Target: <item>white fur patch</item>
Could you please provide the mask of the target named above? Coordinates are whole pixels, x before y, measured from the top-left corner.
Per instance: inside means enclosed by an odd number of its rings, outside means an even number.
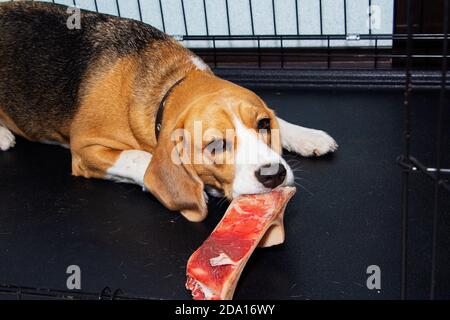
[[[285,180],[282,185],[293,185],[294,181],[294,176],[292,170],[283,158],[258,137],[257,132],[246,128],[242,122],[236,116],[234,121],[238,145],[235,157],[235,177],[233,183],[232,192],[233,198],[243,194],[256,194],[271,191],[257,180],[255,172],[267,164],[281,164],[285,166],[287,172]]]
[[[15,145],[15,137],[11,131],[5,127],[0,124],[0,150],[5,151],[11,148]]]
[[[42,141],[41,143],[49,145],[53,145],[62,147],[68,149],[70,149],[70,146],[66,144],[62,144],[58,142],[52,141]]]
[[[319,156],[337,150],[338,146],[335,140],[324,131],[306,128],[292,124],[282,119],[277,118],[279,124],[282,144],[285,149],[289,151],[295,152],[307,157],[312,155]]]
[[[152,156],[150,153],[144,151],[136,150],[130,150],[122,152],[114,165],[108,169],[105,178],[111,180],[118,182],[130,183],[137,184],[144,187],[144,176],[147,168],[150,163]]]
[[[191,56],[190,58],[192,63],[195,65],[198,70],[203,71],[208,70],[209,68],[209,67],[202,59],[197,56]]]

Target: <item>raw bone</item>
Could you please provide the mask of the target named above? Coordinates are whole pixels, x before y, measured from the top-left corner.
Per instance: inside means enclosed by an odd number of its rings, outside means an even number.
[[[283,243],[285,238],[283,221],[285,208],[289,200],[297,190],[293,187],[283,187],[266,194],[250,195],[242,196],[234,200],[230,205],[221,221],[206,241],[191,256],[187,265],[187,277],[186,288],[192,291],[193,299],[198,300],[228,300],[232,299],[236,286],[244,267],[256,247],[268,247]]]

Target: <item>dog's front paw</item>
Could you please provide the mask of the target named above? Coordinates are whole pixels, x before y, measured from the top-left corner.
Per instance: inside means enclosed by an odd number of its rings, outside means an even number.
[[[207,209],[206,211],[188,210],[182,210],[181,213],[188,221],[193,222],[200,222],[204,220],[206,218],[207,214]]]
[[[5,151],[11,148],[15,145],[15,138],[13,134],[6,128],[0,125],[0,150]]]
[[[300,137],[292,144],[288,150],[298,153],[303,156],[307,157],[314,156],[320,156],[337,150],[338,145],[334,139],[329,135],[325,132],[320,130],[308,129],[307,131],[302,133]]]

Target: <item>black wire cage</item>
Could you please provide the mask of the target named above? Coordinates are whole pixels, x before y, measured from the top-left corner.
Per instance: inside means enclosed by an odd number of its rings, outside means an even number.
[[[412,0],[411,13],[407,12],[408,0],[393,0],[389,2],[392,6],[393,19],[392,30],[386,28],[381,31],[374,27],[377,22],[372,8],[377,6],[378,0],[366,0],[359,2],[367,6],[367,26],[362,28],[351,27],[350,18],[356,13],[349,9],[352,0],[341,0],[335,3],[334,9],[340,11],[341,21],[332,21],[343,25],[329,25],[325,18],[326,0],[317,0],[312,19],[318,23],[314,34],[301,29],[301,11],[306,1],[298,0],[282,1],[278,0],[262,1],[251,0],[239,1],[246,4],[240,8],[246,11],[240,15],[248,17],[247,28],[233,26],[241,22],[230,13],[233,0],[213,1],[199,0],[201,10],[192,13],[188,11],[189,1],[184,0],[174,1],[157,0],[154,14],[159,16],[158,27],[171,35],[198,54],[216,70],[228,69],[252,71],[259,70],[304,70],[307,78],[297,80],[296,85],[316,83],[323,85],[323,81],[315,81],[307,70],[330,71],[323,73],[319,72],[318,76],[322,77],[334,70],[341,70],[341,77],[331,84],[354,85],[364,85],[373,84],[373,80],[380,86],[387,83],[386,73],[397,76],[398,81],[388,84],[402,86],[406,78],[405,71],[407,64],[417,72],[411,75],[414,79],[413,86],[440,86],[440,76],[429,72],[440,69],[443,56],[442,50],[445,34],[442,26],[445,25],[444,3],[440,0],[432,5],[426,5],[425,0]],[[156,21],[144,16],[146,0],[126,1],[113,0],[115,10],[105,12],[118,16],[131,17],[154,25]],[[89,0],[90,6],[86,6],[87,1],[79,0],[54,1],[50,2],[76,6],[102,12],[102,0]],[[280,4],[290,4],[295,13],[290,30],[279,30],[286,11],[279,10]],[[223,4],[224,30],[218,30],[209,10],[219,4]],[[176,18],[168,15],[170,6],[180,6],[177,19],[180,20],[181,29],[169,30],[168,21]],[[269,29],[260,30],[261,21],[257,21],[256,7],[266,6],[264,24],[269,25]],[[135,5],[136,14],[123,14],[124,8],[130,6],[131,2]],[[354,79],[355,73],[351,70],[366,71],[365,78]],[[193,20],[197,24],[203,24],[203,28],[191,32]],[[408,56],[407,45],[409,37],[414,43]],[[228,71],[227,75],[239,77],[239,73]],[[258,84],[261,84],[262,73],[258,73]],[[244,71],[241,75],[243,81],[246,77]],[[411,33],[408,33],[409,22],[411,26]],[[348,76],[343,83],[343,74]]]
[[[440,250],[449,250],[441,244],[450,235],[447,229],[441,227],[442,217],[450,212],[446,201],[450,196],[450,163],[446,146],[450,129],[446,120],[449,111],[448,94],[449,83],[448,74],[448,57],[449,0],[439,0],[432,3],[421,0],[393,0],[393,30],[389,33],[378,33],[370,27],[372,11],[368,10],[369,25],[366,33],[351,33],[348,26],[349,13],[347,0],[341,1],[344,26],[341,33],[327,33],[324,26],[323,1],[317,0],[319,31],[314,34],[304,34],[300,27],[301,0],[291,0],[295,13],[294,33],[280,33],[278,23],[282,18],[277,10],[280,0],[270,0],[270,5],[272,34],[258,34],[254,10],[259,1],[248,0],[247,6],[250,25],[246,34],[236,34],[233,30],[233,18],[230,12],[230,0],[223,0],[226,25],[225,34],[217,34],[211,31],[211,21],[206,0],[202,0],[202,10],[195,13],[199,21],[204,21],[203,34],[192,33],[189,23],[186,0],[179,0],[183,30],[182,34],[172,34],[181,42],[188,46],[206,61],[217,74],[245,86],[311,88],[363,87],[374,88],[395,88],[404,90],[403,108],[404,112],[403,151],[397,158],[402,181],[401,204],[401,255],[401,299],[407,299],[409,281],[415,281],[408,276],[408,253],[415,245],[408,241],[408,222],[410,205],[416,195],[410,179],[418,175],[426,177],[432,189],[432,208],[427,208],[432,214],[432,240],[430,257],[429,298],[436,298],[436,286],[439,281],[439,268],[449,268],[438,264]],[[415,154],[411,145],[415,135],[421,135],[415,129],[411,120],[413,96],[413,91],[423,89],[440,90],[434,129],[435,140],[431,156],[424,159],[421,154]],[[112,292],[106,287],[100,295],[84,293],[77,294],[48,290],[38,290],[4,285],[0,291],[21,298],[23,294],[65,298],[127,298],[119,291]],[[167,17],[165,0],[158,0],[161,28],[168,32],[166,22],[174,17]],[[137,0],[138,19],[147,23],[141,1]],[[116,15],[121,16],[123,9],[130,1],[116,1]],[[91,8],[101,12],[99,5],[102,0],[94,0]],[[368,0],[366,6],[371,7],[374,1]],[[339,43],[353,44],[340,47]],[[72,5],[81,5],[74,0]]]

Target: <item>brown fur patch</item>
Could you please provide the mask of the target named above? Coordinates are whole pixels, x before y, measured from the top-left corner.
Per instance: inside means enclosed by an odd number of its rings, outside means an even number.
[[[112,166],[120,153],[108,152],[113,150],[120,151],[134,149],[141,149],[139,142],[135,138],[131,129],[129,114],[133,107],[133,99],[134,75],[137,68],[135,56],[129,56],[118,60],[110,66],[105,66],[105,70],[93,70],[90,78],[84,84],[79,109],[73,120],[70,133],[72,155],[73,159],[73,174],[88,177],[102,177],[108,168]]]
[[[0,107],[0,123],[4,124],[6,127],[17,135],[21,136],[25,138],[29,139],[17,126],[11,118],[2,110],[1,105]]]

